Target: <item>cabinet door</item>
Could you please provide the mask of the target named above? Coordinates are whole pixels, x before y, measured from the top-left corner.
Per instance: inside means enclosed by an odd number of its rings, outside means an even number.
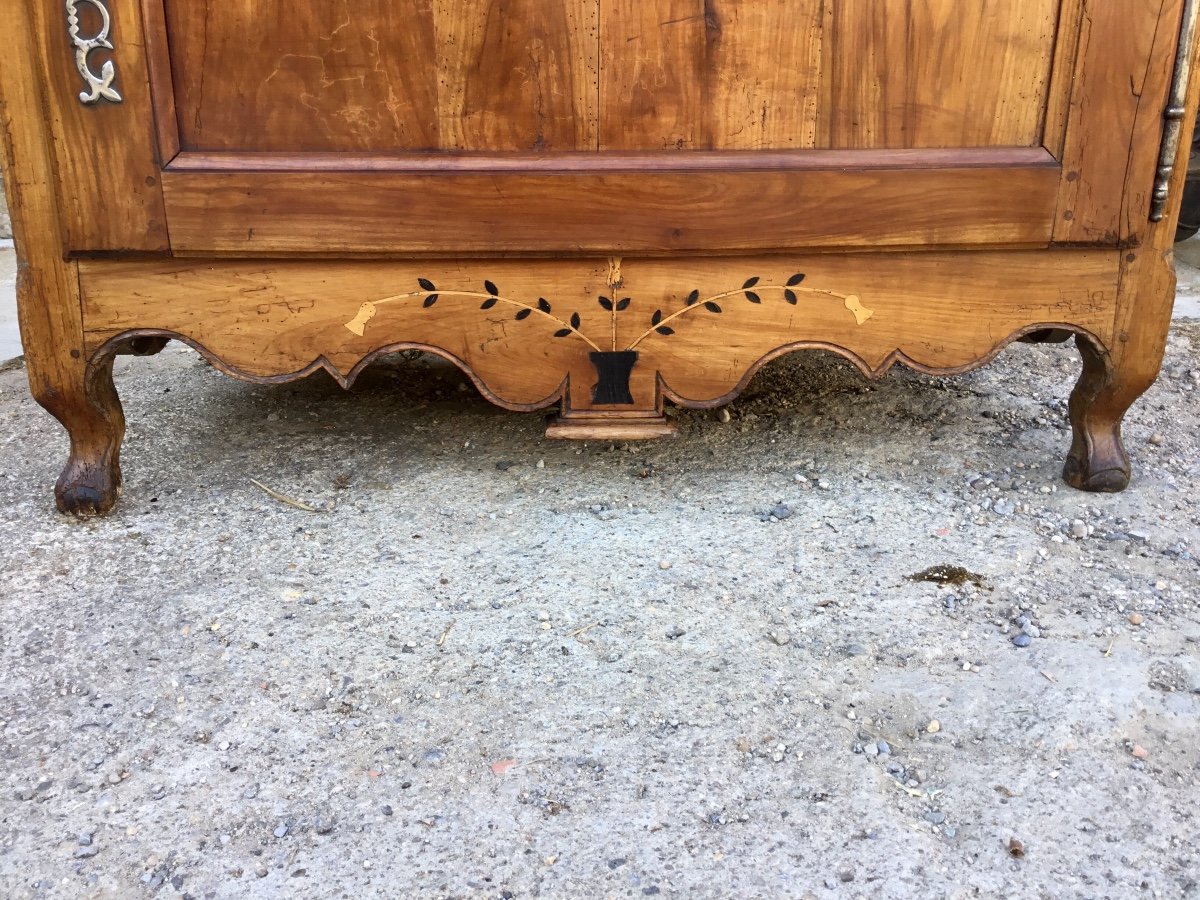
[[[1136,241],[1147,215],[1183,0],[719,0],[260,0],[215,4],[197,0],[83,0],[72,4],[113,46],[89,51],[91,73],[113,64],[122,101],[78,102],[66,23],[55,40],[44,4],[41,13],[49,78],[67,82],[54,99],[67,176],[109,169],[108,186],[82,185],[71,197],[70,251],[169,248],[178,254],[645,254],[871,247],[1105,245]],[[110,202],[124,187],[135,216],[111,225]]]

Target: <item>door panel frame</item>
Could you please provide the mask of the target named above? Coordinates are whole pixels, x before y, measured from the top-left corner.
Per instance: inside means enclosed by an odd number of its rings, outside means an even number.
[[[679,251],[983,244],[1136,246],[1145,236],[1171,70],[1179,37],[1183,0],[1064,0],[1060,29],[1079,23],[1079,35],[1060,34],[1042,154],[1015,166],[1003,148],[979,151],[998,154],[979,173],[977,160],[958,150],[959,162],[904,156],[901,169],[836,151],[845,163],[821,156],[771,157],[756,165],[734,163],[725,155],[689,151],[687,161],[668,158],[634,158],[548,161],[536,155],[497,157],[490,175],[476,171],[479,162],[427,154],[404,157],[342,157],[335,164],[345,177],[321,174],[334,163],[327,159],[291,158],[287,172],[276,171],[286,157],[248,161],[241,155],[180,155],[162,0],[108,0],[122,102],[83,106],[61,2],[18,0],[29,12],[47,98],[67,256],[118,251],[296,253],[303,234],[326,253],[487,252],[475,213],[496,209],[497,178],[506,193],[535,171],[556,183],[508,210],[546,217],[547,243],[525,221],[487,221],[496,252]],[[396,227],[380,226],[381,209],[343,196],[384,187],[386,200],[426,211],[405,224],[391,207]],[[940,200],[950,184],[965,193],[941,210],[919,209],[929,191]],[[259,200],[257,237],[247,241],[244,214]],[[1057,211],[1023,194],[1044,189],[1057,198]],[[672,227],[649,221],[655,208],[671,209]],[[698,195],[704,201],[690,222],[681,215],[686,203]],[[332,233],[320,205],[346,218]],[[219,215],[217,196],[233,203],[238,214]],[[641,222],[629,209],[635,203],[647,211]],[[609,222],[636,227],[623,234]],[[344,179],[358,174],[357,188]]]
[[[335,170],[297,169],[285,158],[181,154],[164,175],[165,196],[175,252],[259,255],[313,252],[325,254],[548,254],[738,252],[816,247],[1009,245],[1044,246],[1048,243],[1061,167],[1042,147],[959,151],[811,151],[637,154],[504,159],[482,155],[455,158],[455,171],[446,172],[443,157],[357,159],[354,170],[334,161]]]

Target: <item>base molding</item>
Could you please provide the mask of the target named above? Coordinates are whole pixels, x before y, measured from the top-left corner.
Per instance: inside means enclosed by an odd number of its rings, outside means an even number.
[[[638,441],[675,438],[678,432],[677,426],[665,416],[628,418],[556,415],[549,418],[545,436],[549,439],[587,441]]]

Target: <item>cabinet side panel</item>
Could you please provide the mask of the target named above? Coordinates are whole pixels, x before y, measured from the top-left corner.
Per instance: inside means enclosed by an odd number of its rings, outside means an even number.
[[[45,94],[45,109],[53,142],[67,252],[110,251],[163,251],[169,249],[157,153],[157,144],[139,0],[104,0],[111,20],[107,36],[113,50],[97,49],[86,55],[86,67],[100,77],[110,62],[116,74],[111,86],[121,100],[117,103],[103,97],[85,104],[79,95],[90,92],[80,70],[64,2],[30,3],[31,35],[36,43]],[[102,33],[104,24],[92,3],[78,3],[79,35],[86,39]]]
[[[1083,0],[1077,61],[1062,158],[1063,174],[1054,238],[1057,243],[1091,244],[1141,241],[1149,223],[1149,212],[1167,98],[1180,31],[1183,0]]]
[[[82,393],[84,352],[82,313],[79,299],[76,262],[64,260],[62,250],[65,237],[59,212],[62,200],[57,193],[39,55],[34,41],[19,43],[0,56],[0,135],[2,139],[4,186],[12,217],[16,247],[20,263],[17,295],[21,334],[32,393],[39,398]],[[6,23],[18,34],[35,34],[31,8],[40,5],[33,0],[14,0],[6,13]]]
[[[1060,0],[922,0],[918,3],[907,0],[830,0],[831,20],[824,51],[823,145],[838,148],[915,148],[1041,145]]]

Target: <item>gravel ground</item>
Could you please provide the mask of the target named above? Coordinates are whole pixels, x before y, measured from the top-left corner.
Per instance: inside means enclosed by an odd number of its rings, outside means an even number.
[[[49,490],[66,451],[62,433],[31,401],[19,363],[0,373],[0,753],[0,896],[21,897],[998,897],[1194,897],[1200,895],[1200,489],[1200,322],[1177,322],[1163,378],[1127,421],[1136,481],[1123,496],[1081,495],[1058,481],[1068,436],[1064,402],[1079,368],[1074,348],[1017,346],[979,373],[945,381],[900,370],[872,385],[835,357],[803,354],[769,365],[723,423],[716,413],[680,412],[677,442],[623,446],[546,443],[540,417],[493,410],[455,370],[431,358],[385,360],[346,395],[324,375],[275,389],[232,382],[183,349],[117,365],[129,419],[125,498],[111,519],[76,524],[53,513]],[[321,511],[308,513],[266,495],[251,478]]]

